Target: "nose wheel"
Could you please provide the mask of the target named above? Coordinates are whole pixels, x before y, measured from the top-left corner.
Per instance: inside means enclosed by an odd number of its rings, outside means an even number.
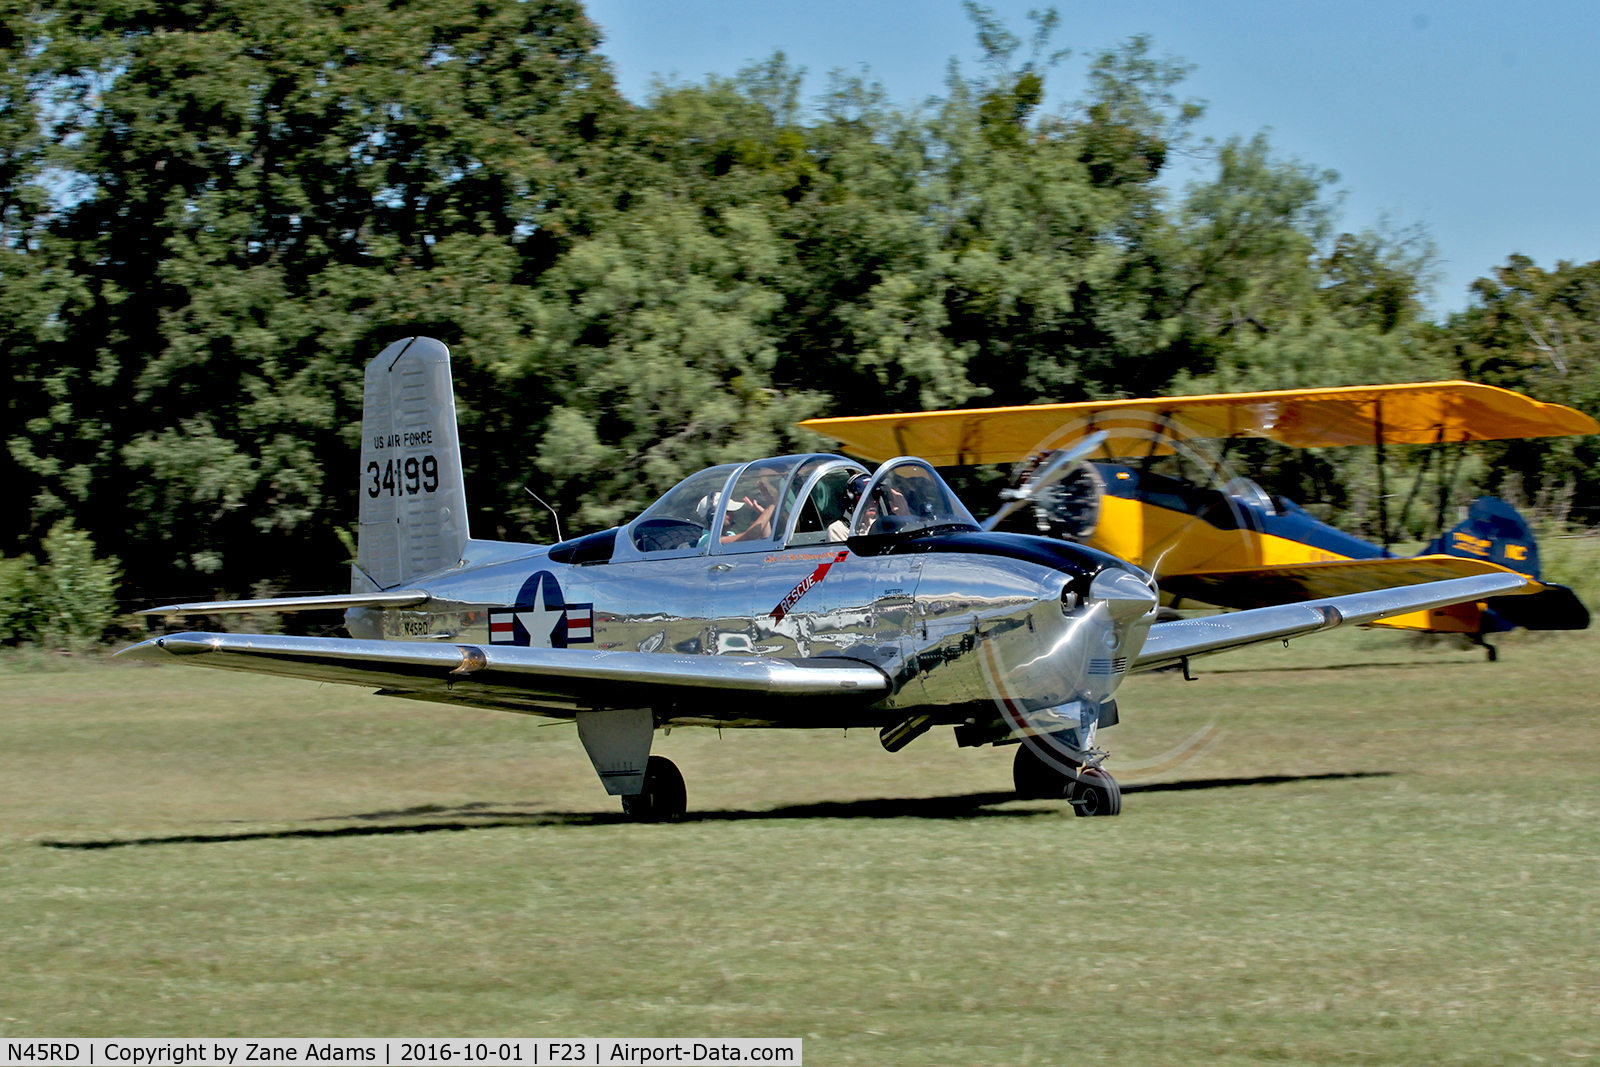
[[[653,755],[647,761],[643,790],[640,794],[621,797],[624,813],[633,820],[641,822],[657,822],[678,821],[686,812],[686,786],[681,773],[674,763],[665,757]]]
[[[1088,768],[1080,772],[1079,780],[1071,783],[1067,790],[1067,797],[1073,806],[1075,814],[1081,817],[1100,816],[1114,816],[1120,814],[1122,801],[1120,786],[1111,775],[1100,768]]]
[[[1019,744],[1013,765],[1013,781],[1019,799],[1068,799],[1077,816],[1114,816],[1121,812],[1121,790],[1114,778],[1100,767],[1081,768],[1077,778],[1063,772],[1036,752],[1028,743]]]

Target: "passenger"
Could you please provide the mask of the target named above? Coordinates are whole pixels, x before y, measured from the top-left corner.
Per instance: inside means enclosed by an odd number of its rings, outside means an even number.
[[[777,475],[763,475],[757,478],[751,493],[729,504],[726,513],[721,541],[725,543],[770,539],[778,500]]]

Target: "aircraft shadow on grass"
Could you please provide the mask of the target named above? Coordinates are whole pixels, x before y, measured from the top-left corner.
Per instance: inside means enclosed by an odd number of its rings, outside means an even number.
[[[40,840],[41,847],[71,850],[96,850],[140,846],[180,844],[209,844],[265,840],[340,838],[542,826],[571,827],[633,825],[622,813],[530,811],[504,810],[483,802],[451,807],[432,805],[389,811],[323,817],[315,821],[361,820],[363,825],[77,841]],[[1014,791],[999,791],[926,798],[891,798],[792,805],[763,811],[721,810],[688,813],[682,823],[814,819],[886,819],[905,818],[954,820],[981,818],[1013,819],[1060,815],[1066,805],[995,808],[1018,800]],[[1123,786],[1124,794],[1190,791],[1305,782],[1390,777],[1396,772],[1378,771],[1208,779]]]
[[[1422,667],[1438,670],[1453,667],[1478,667],[1479,661],[1451,660],[1447,661],[1414,661],[1392,662],[1350,663],[1319,665],[1272,667],[1242,667],[1217,669],[1206,667],[1195,667],[1196,678],[1208,675],[1225,675],[1279,673],[1297,673],[1382,669],[1410,669]]]

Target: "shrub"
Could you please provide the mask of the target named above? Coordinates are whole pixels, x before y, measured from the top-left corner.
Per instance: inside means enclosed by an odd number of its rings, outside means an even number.
[[[69,518],[55,524],[44,541],[45,563],[37,568],[38,603],[40,608],[37,637],[48,645],[73,651],[83,651],[100,642],[116,616],[115,592],[119,579],[119,561],[114,557],[97,559],[93,542],[88,534],[75,529]]]
[[[0,643],[16,643],[35,639],[39,633],[41,617],[39,601],[39,574],[32,556],[25,555],[14,558],[0,558]]]

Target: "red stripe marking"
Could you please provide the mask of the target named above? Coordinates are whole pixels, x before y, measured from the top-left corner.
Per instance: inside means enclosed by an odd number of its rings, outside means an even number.
[[[847,550],[838,552],[834,558],[821,564],[786,595],[772,611],[771,616],[775,621],[781,621],[799,600],[816,585],[823,581],[832,566],[844,560],[850,554]]]

